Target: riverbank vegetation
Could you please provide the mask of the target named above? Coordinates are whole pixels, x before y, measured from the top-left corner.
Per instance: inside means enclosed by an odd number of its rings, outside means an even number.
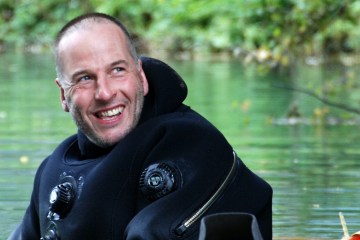
[[[320,1],[306,0],[297,1],[293,0],[250,0],[246,1],[230,0],[226,1],[218,0],[141,0],[113,1],[91,0],[87,1],[75,0],[1,0],[0,5],[0,43],[2,52],[12,48],[30,51],[47,51],[58,29],[68,20],[81,13],[97,11],[113,15],[121,19],[130,30],[138,41],[140,49],[144,52],[154,52],[159,55],[164,55],[176,58],[198,58],[212,56],[231,58],[238,58],[247,61],[253,60],[274,65],[286,65],[290,64],[299,57],[307,57],[307,61],[311,64],[315,64],[327,57],[337,57],[341,54],[357,53],[360,45],[360,30],[359,26],[360,2],[353,0],[324,0]]]

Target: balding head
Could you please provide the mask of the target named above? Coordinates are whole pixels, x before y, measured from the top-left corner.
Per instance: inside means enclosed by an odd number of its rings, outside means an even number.
[[[59,47],[61,44],[62,40],[72,33],[77,32],[75,31],[90,29],[93,25],[98,24],[113,24],[119,27],[120,30],[124,33],[127,43],[129,53],[135,62],[136,66],[138,66],[138,58],[135,47],[132,41],[129,33],[123,24],[117,19],[111,16],[101,13],[87,13],[89,14],[82,15],[75,18],[70,21],[65,25],[63,27],[56,36],[54,50],[55,57],[57,78],[58,78],[61,84],[65,84],[64,74],[64,70]]]

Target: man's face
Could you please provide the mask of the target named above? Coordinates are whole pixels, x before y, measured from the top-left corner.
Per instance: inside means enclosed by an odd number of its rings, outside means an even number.
[[[126,136],[137,125],[142,109],[144,98],[148,91],[148,84],[140,62],[138,68],[129,52],[126,38],[120,28],[114,24],[110,23],[94,23],[91,27],[77,29],[65,35],[59,44],[58,49],[63,68],[63,73],[65,84],[61,84],[58,79],[56,81],[60,88],[61,92],[61,99],[64,110],[70,112],[78,127],[91,141],[100,146],[105,147],[113,145]]]

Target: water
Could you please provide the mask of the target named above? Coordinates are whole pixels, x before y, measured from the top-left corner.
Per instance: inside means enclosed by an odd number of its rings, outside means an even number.
[[[294,82],[304,78],[322,82],[329,76],[341,76],[341,71],[330,72],[326,69],[304,67],[291,75],[258,74],[253,65],[245,68],[238,63],[199,62],[170,62],[186,80],[189,87],[189,94],[186,103],[212,121],[224,134],[242,159],[251,169],[270,183],[274,188],[273,209],[273,223],[274,239],[288,239],[302,237],[306,239],[341,239],[342,233],[338,213],[343,211],[350,233],[360,230],[359,207],[360,187],[358,181],[360,174],[359,124],[354,124],[314,124],[314,109],[323,109],[327,107],[313,98],[301,93],[274,88],[273,84]],[[54,82],[54,74],[51,55],[21,55],[7,54],[0,57],[0,239],[5,239],[20,220],[28,203],[31,192],[33,179],[37,166],[57,145],[63,139],[76,131],[69,115],[61,110],[58,90]],[[305,121],[299,124],[286,124],[284,118],[289,110],[296,103]],[[329,107],[330,114],[337,116],[344,113]],[[358,117],[351,115],[350,119],[358,123]]]

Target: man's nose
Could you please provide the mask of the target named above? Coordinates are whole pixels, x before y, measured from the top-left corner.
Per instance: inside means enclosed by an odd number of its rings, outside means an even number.
[[[111,99],[115,96],[116,91],[113,87],[111,83],[111,79],[109,79],[106,77],[102,77],[97,79],[97,86],[95,95],[95,99],[105,101],[107,101]]]

